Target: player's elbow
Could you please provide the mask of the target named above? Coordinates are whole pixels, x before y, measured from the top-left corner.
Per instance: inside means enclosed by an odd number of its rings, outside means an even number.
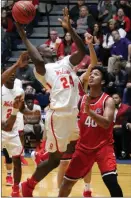
[[[2,131],[3,130],[7,132],[13,131],[12,130],[13,126],[5,125],[2,127]]]

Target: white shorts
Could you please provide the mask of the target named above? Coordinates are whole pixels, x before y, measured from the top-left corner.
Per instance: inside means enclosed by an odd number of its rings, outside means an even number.
[[[47,139],[46,142],[46,151],[50,152],[61,151],[59,152],[64,152],[67,150],[67,146],[70,142],[71,141],[77,140],[79,137],[79,130],[77,122],[77,113],[75,109],[75,111],[70,113],[64,112],[60,112],[52,110],[49,110],[46,114],[45,126]]]
[[[24,129],[24,133],[30,133],[31,132],[35,134],[34,131],[33,125],[31,124],[25,124]],[[41,128],[41,132],[45,131],[44,130],[44,124],[42,123],[40,123]]]
[[[14,135],[15,136],[8,135],[8,132],[3,132],[2,130],[2,147],[7,149],[8,152],[10,157],[16,157],[21,155],[23,151],[23,147],[22,145],[18,134]]]

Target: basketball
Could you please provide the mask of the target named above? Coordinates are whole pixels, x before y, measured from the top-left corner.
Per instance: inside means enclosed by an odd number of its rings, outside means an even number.
[[[12,14],[15,21],[20,23],[21,24],[28,24],[34,19],[36,11],[34,5],[33,6],[32,1],[19,1],[15,3],[12,9]]]

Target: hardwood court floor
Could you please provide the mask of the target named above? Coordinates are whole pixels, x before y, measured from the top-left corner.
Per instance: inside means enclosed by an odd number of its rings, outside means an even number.
[[[45,197],[53,197],[58,195],[57,182],[57,169],[56,169],[50,173],[45,179],[38,184],[34,192],[34,196],[40,197],[44,196]],[[119,184],[121,185],[124,195],[124,197],[129,196],[127,197],[131,197],[131,164],[127,165],[128,164],[118,164],[118,171],[119,177],[118,175]],[[109,195],[109,193],[104,184],[101,178],[99,170],[96,164],[95,164],[93,168],[92,182],[93,192],[93,196],[98,197],[110,196]],[[11,187],[9,187],[5,186],[6,169],[5,168],[5,167],[3,163],[4,159],[2,156],[2,196],[10,196],[11,191]],[[35,169],[34,164],[31,158],[25,158],[28,160],[29,164],[29,166],[23,166],[23,171],[22,182],[24,179],[25,181],[27,177],[30,177],[34,170]],[[84,185],[83,180],[80,180],[74,187],[70,196],[70,197],[77,196],[82,196],[83,189]]]

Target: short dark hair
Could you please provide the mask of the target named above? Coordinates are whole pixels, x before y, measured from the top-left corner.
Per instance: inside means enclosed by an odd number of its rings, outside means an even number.
[[[30,100],[34,100],[35,99],[35,95],[31,93],[27,93],[26,95],[25,93],[25,101]]]
[[[107,70],[107,69],[102,66],[95,66],[92,70],[92,71],[95,70],[99,70],[101,72],[102,76],[102,80],[104,80],[105,81],[104,86],[104,88],[107,84],[108,86],[109,80],[109,76]]]

